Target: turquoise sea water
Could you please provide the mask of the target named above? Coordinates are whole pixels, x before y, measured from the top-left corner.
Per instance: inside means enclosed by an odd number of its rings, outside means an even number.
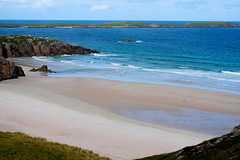
[[[0,35],[32,35],[38,37],[43,37],[51,39],[55,39],[66,42],[97,50],[102,54],[94,54],[85,56],[81,55],[50,57],[42,57],[20,58],[13,60],[23,63],[37,65],[47,64],[52,70],[56,70],[58,74],[52,74],[49,76],[73,76],[102,78],[114,80],[162,84],[166,84],[196,88],[211,90],[236,94],[240,94],[240,28],[122,28],[108,29],[104,28],[94,29],[57,29],[53,28],[49,29],[39,28],[34,29],[14,28],[0,28]],[[122,43],[119,41],[128,39],[136,41],[136,43]]]

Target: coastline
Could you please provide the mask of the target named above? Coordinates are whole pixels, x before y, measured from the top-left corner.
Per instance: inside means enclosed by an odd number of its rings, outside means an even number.
[[[67,23],[41,24],[36,23],[32,24],[25,24],[5,23],[0,23],[0,28],[239,28],[240,24],[238,24],[230,22],[211,22],[205,23],[207,22],[201,23],[197,22],[193,23],[179,24],[163,24],[151,23],[131,22],[126,21],[122,22],[115,22],[100,24],[73,24]]]
[[[1,113],[0,130],[5,131],[23,132],[32,136],[44,137],[49,140],[76,146],[91,150],[102,155],[115,159],[127,159],[138,158],[155,154],[164,153],[174,151],[188,145],[193,145],[213,137],[213,135],[202,134],[143,122],[132,119],[116,114],[116,109],[121,108],[143,110],[156,110],[173,111],[182,108],[232,115],[240,115],[239,100],[239,95],[234,95],[230,94],[173,86],[148,84],[128,82],[123,82],[91,78],[65,77],[53,77],[39,76],[28,72],[29,67],[23,67],[27,77],[0,82],[0,88],[1,92],[0,97],[3,105],[1,105]]]

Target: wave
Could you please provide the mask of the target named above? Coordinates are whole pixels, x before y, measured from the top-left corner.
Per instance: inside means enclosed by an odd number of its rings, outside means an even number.
[[[101,56],[99,57],[103,56],[101,57],[112,56],[119,56],[115,54],[104,54],[100,53],[102,54],[93,53],[90,55],[97,56]]]
[[[39,61],[52,62],[54,62],[49,59],[52,59],[46,56],[33,56],[32,58]]]
[[[137,67],[132,65],[126,65],[130,68],[137,69],[141,69],[141,67]]]
[[[113,63],[111,63],[111,65],[116,66],[123,66],[121,64]]]
[[[64,55],[60,55],[63,57],[71,56],[73,55],[62,54]]]
[[[188,67],[177,67],[180,69],[188,69]]]
[[[59,62],[71,64],[75,65],[76,64],[72,61],[68,61],[62,60]]]
[[[240,72],[236,72],[226,71],[222,71],[222,73],[235,75],[240,75]]]
[[[154,72],[158,72],[160,71],[156,69],[152,69],[142,68],[142,70],[147,71]]]
[[[129,42],[132,43],[141,43],[143,41],[138,40],[134,42]],[[118,40],[119,43],[123,43],[125,42],[119,41]]]

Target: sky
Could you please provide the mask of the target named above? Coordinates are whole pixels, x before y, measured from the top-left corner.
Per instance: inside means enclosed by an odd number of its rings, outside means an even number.
[[[13,20],[147,20],[170,21],[240,21],[240,0],[0,0],[0,19],[4,20],[8,19]]]

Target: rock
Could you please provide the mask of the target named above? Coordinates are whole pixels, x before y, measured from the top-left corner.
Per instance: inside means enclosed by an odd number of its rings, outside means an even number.
[[[122,41],[120,42],[135,42],[137,41],[129,40],[124,40]]]
[[[68,55],[80,54],[85,55],[93,53],[101,53],[97,51],[89,49],[79,46],[51,39],[37,38],[31,36],[13,35],[11,36],[0,36],[0,56],[2,56],[6,58],[9,57],[21,57],[42,56],[54,56],[67,54]]]
[[[49,69],[48,69],[47,65],[43,65],[43,66],[37,69],[33,68],[29,71],[34,72],[38,72],[36,71],[43,72],[52,73],[56,73],[56,72]]]
[[[15,78],[18,78],[18,76],[25,76],[24,72],[21,67],[17,66],[15,66],[14,62],[6,60],[4,57],[0,57],[0,81],[3,80]]]

